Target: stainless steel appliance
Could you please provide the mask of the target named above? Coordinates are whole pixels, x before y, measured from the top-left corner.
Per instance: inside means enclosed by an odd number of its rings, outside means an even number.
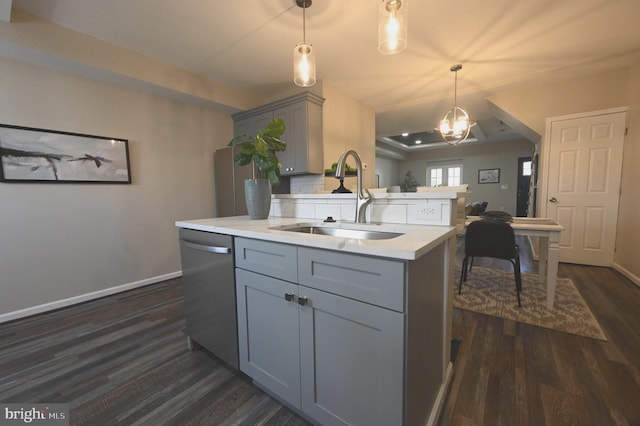
[[[214,157],[217,217],[221,217],[241,215],[247,215],[244,191],[244,179],[252,179],[251,170],[251,166],[239,167],[234,164],[234,147],[227,147],[216,151]]]
[[[238,342],[233,253],[233,237],[214,233],[184,229],[179,229],[183,281],[185,314],[189,348],[192,349],[192,340],[208,350],[234,368],[238,369]]]

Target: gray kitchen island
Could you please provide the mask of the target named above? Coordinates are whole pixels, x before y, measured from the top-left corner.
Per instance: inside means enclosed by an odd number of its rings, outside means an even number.
[[[237,315],[239,362],[241,371],[251,377],[255,384],[304,417],[317,424],[356,425],[412,425],[435,424],[446,395],[452,372],[450,354],[453,268],[455,244],[455,227],[385,224],[328,223],[297,218],[275,218],[252,220],[245,216],[175,222],[179,228],[232,236],[234,240],[235,287]]]

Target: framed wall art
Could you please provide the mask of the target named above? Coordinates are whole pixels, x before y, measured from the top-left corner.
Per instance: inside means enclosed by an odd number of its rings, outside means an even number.
[[[500,183],[500,171],[499,167],[494,169],[480,169],[478,172],[478,184],[493,183]]]
[[[0,182],[77,183],[131,183],[131,179],[128,140],[99,136],[33,128],[0,124]]]

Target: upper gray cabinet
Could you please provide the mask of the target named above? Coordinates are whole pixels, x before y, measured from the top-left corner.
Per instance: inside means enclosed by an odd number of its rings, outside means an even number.
[[[302,174],[322,174],[324,170],[323,162],[322,137],[322,110],[323,98],[310,92],[304,92],[257,108],[233,114],[234,124],[234,132],[236,136],[244,134],[255,135],[273,118],[282,118],[287,128],[281,139],[287,143],[287,149],[277,154],[282,164],[281,175],[286,176]]]

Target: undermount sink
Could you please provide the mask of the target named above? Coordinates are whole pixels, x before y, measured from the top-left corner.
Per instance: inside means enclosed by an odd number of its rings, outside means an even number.
[[[299,225],[301,226],[282,227],[279,229],[286,231],[310,234],[328,235],[342,238],[346,238],[368,240],[374,240],[391,239],[403,235],[403,233],[382,231],[361,229],[357,229],[338,227],[319,226],[309,225]]]

